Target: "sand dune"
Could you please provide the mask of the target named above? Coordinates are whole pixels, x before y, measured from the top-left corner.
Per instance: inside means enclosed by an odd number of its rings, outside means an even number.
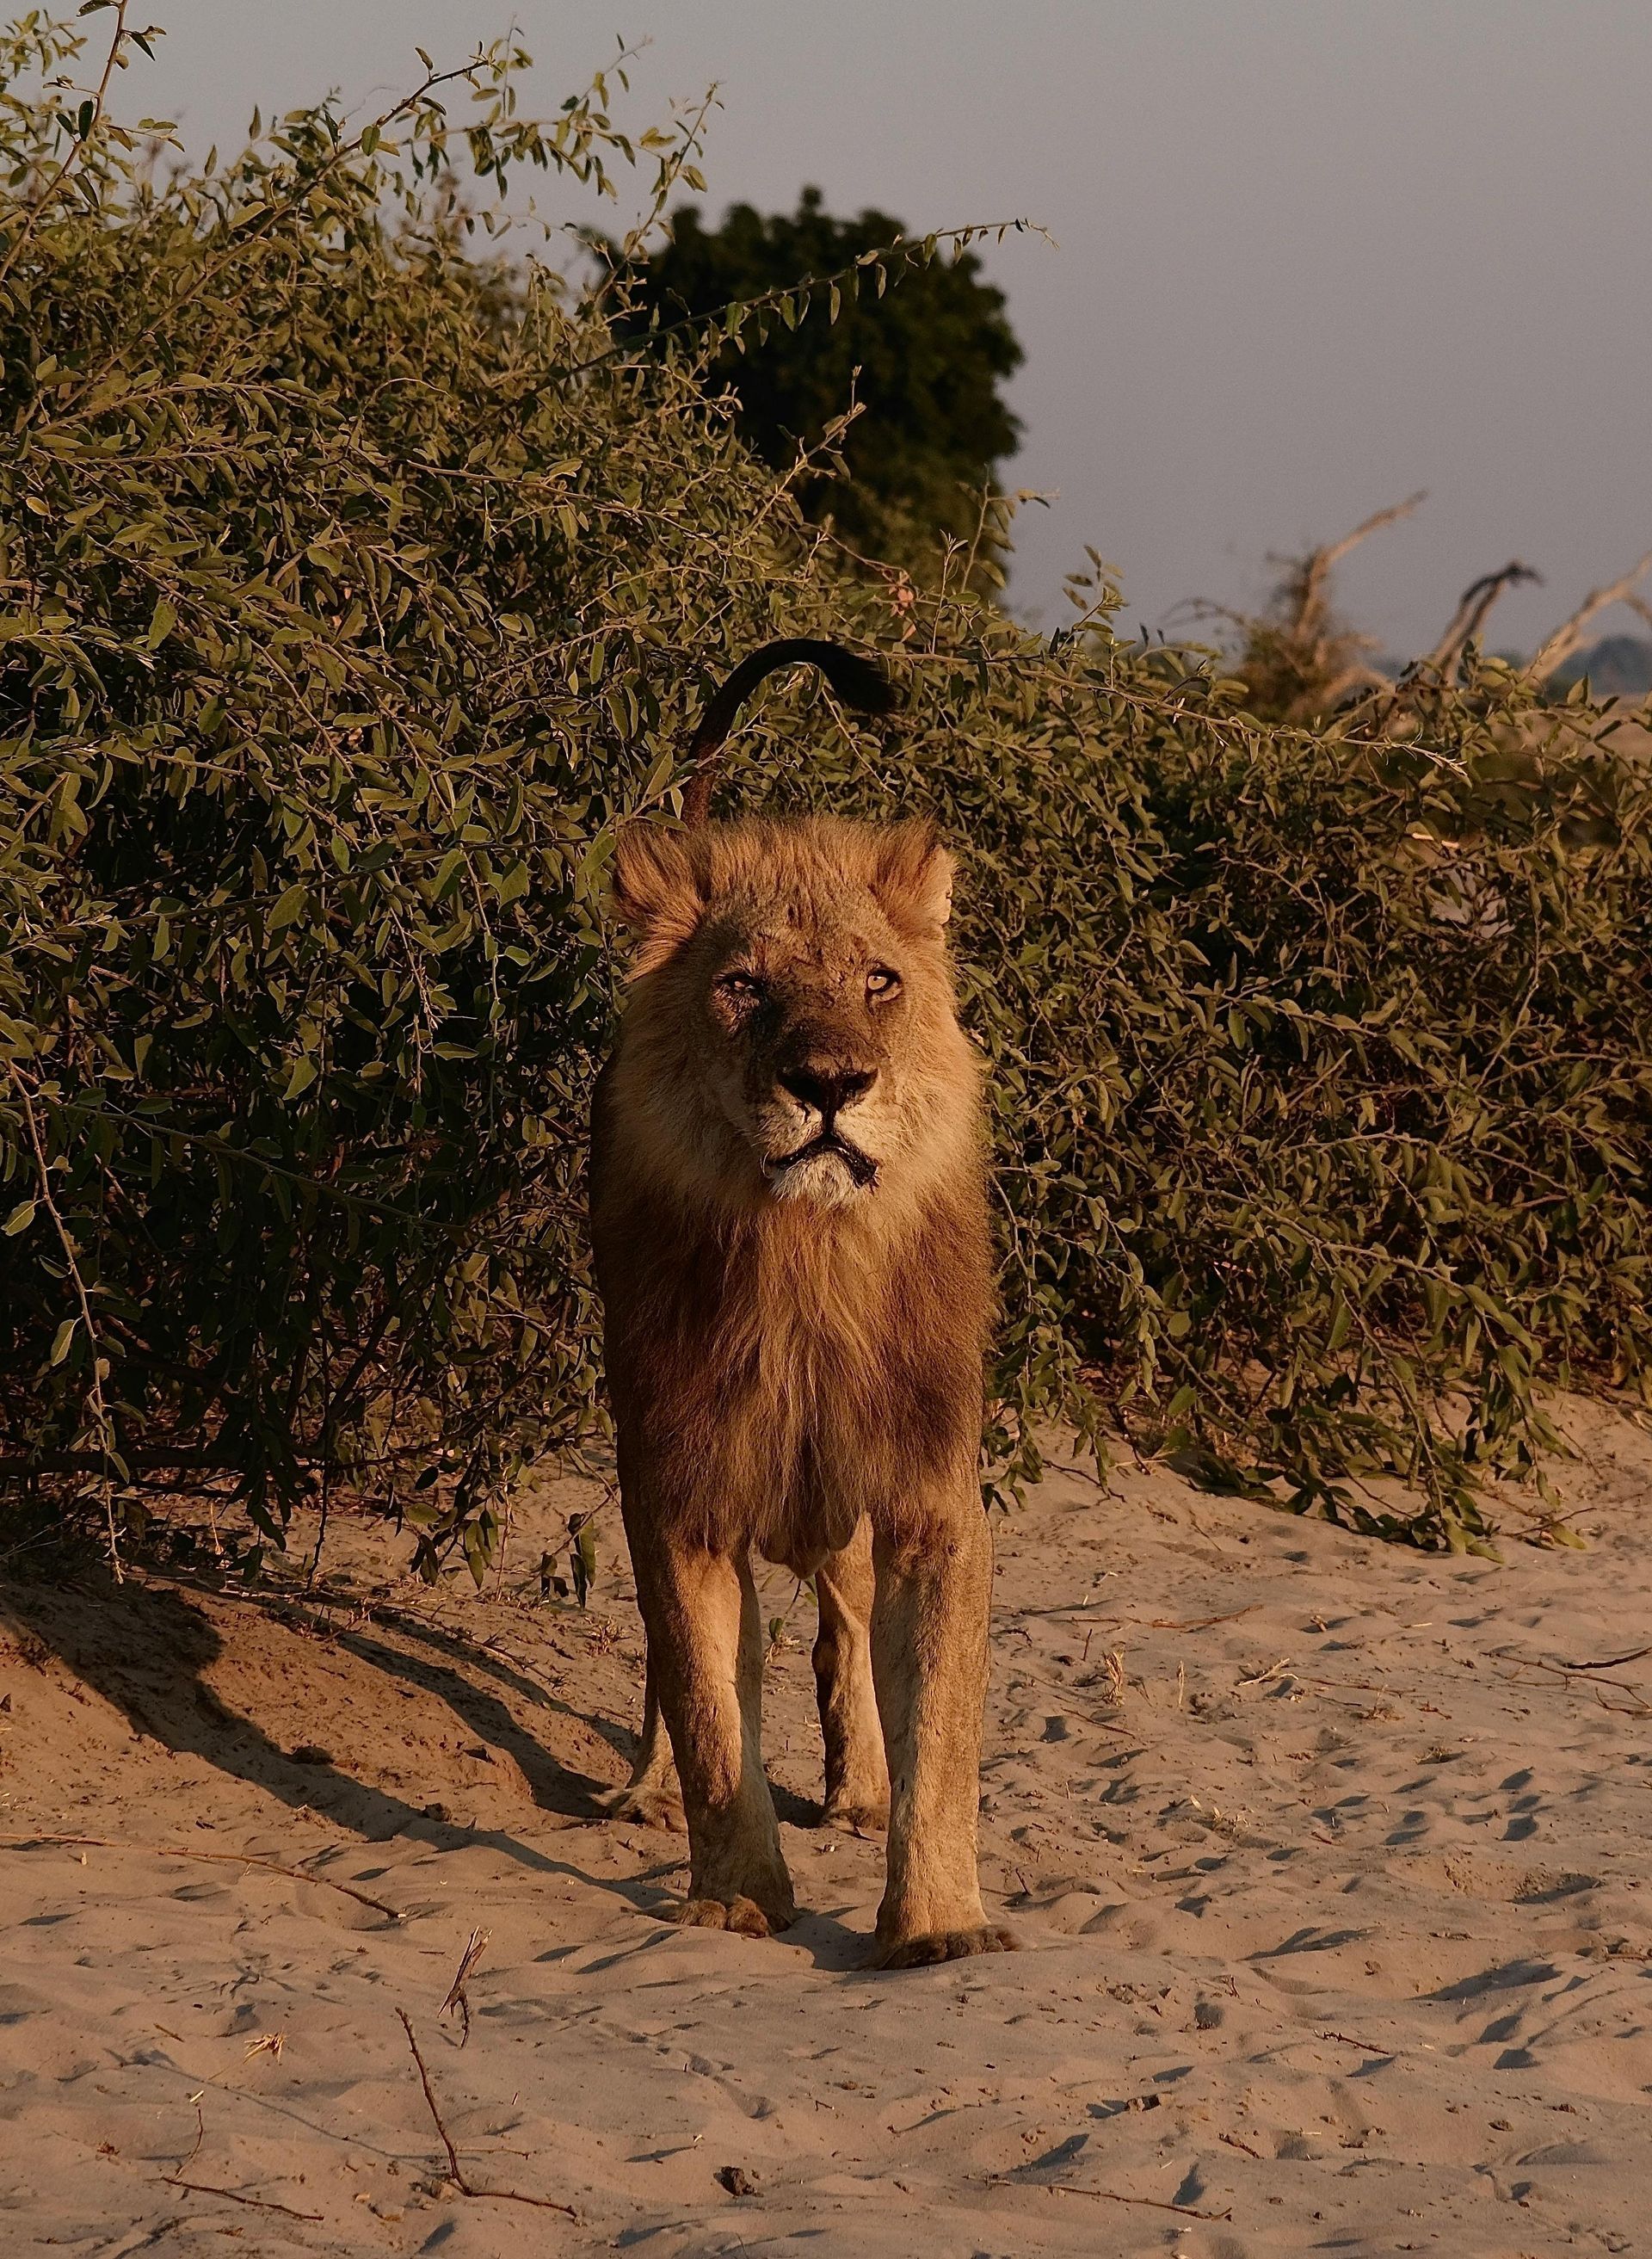
[[[3,1589],[0,1710],[0,2199],[7,2251],[499,2255],[597,2251],[893,2255],[1433,2253],[1469,2259],[1645,2248],[1652,2084],[1652,1657],[1590,1670],[1652,1640],[1651,1447],[1635,1429],[1588,1415],[1589,1459],[1566,1475],[1589,1551],[1511,1549],[1507,1566],[1421,1557],[1189,1491],[1163,1470],[1051,1477],[1028,1508],[1003,1521],[983,1819],[986,1886],[1024,1937],[1022,1954],[890,1978],[858,1970],[879,1891],[880,1844],[818,1830],[806,1605],[772,1578],[771,1765],[804,1917],[780,1941],[674,1930],[658,1918],[683,1878],[680,1837],[602,1821],[591,1799],[622,1777],[638,1706],[640,1638],[617,1564],[585,1613],[538,1601],[538,1554],[584,1493],[555,1486],[524,1511],[498,1589],[423,1588],[398,1572],[406,1545],[347,1521],[331,1540],[323,1588],[240,1600],[197,1582],[17,1579]],[[567,2205],[574,2216],[454,2189],[397,2011],[409,2014],[466,2179]],[[490,1935],[467,1989],[471,2030],[438,2011],[474,1928]]]

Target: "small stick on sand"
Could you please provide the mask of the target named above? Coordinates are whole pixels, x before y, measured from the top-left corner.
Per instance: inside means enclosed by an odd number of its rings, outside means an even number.
[[[456,1973],[439,2012],[443,2015],[457,2013],[461,2020],[460,2048],[465,2045],[470,2034],[471,2016],[466,1988],[466,1980],[478,1963],[490,1941],[490,1932],[474,1927],[462,1955]]]
[[[209,1863],[250,1866],[334,1890],[397,1923],[403,1918],[398,1910],[351,1885],[327,1876],[278,1863],[250,1853],[202,1850],[189,1847],[143,1843],[80,1835],[37,1835],[26,1838],[5,1840],[0,1849],[20,1851],[45,1845],[99,1848]]]
[[[1235,1683],[1235,1688],[1262,1684],[1271,1680],[1290,1668],[1290,1657],[1282,1657],[1271,1664],[1242,1675]]]
[[[1252,1603],[1234,1611],[1183,1622],[1164,1619],[1147,1620],[1149,1628],[1170,1629],[1173,1631],[1190,1633],[1235,1621],[1254,1611],[1258,1603]]]
[[[429,2109],[449,2162],[449,2178],[463,2195],[473,2198],[489,2198],[517,2201],[541,2208],[555,2210],[575,2220],[579,2215],[573,2207],[553,2199],[512,2190],[483,2186],[472,2183],[463,2171],[456,2149],[439,2112],[429,2074],[410,2020],[403,2010],[395,2011],[406,2034]]]
[[[178,2189],[227,2199],[246,2206],[272,2211],[303,2221],[321,2222],[325,2215],[299,2211],[274,2200],[261,2198],[211,2184],[199,2184],[167,2175],[160,2177],[161,2184]]]
[[[1220,2212],[1202,2210],[1166,2200],[1129,2195],[1102,2189],[1093,2189],[1060,2182],[1030,2181],[1020,2174],[994,2174],[987,2177],[990,2183],[1021,2187],[1041,2187],[1055,2192],[1149,2207],[1204,2221],[1231,2222],[1233,2215],[1231,2206]]]
[[[189,2152],[175,2170],[174,2175],[167,2176],[169,2179],[188,2171],[204,2142],[204,2118],[200,2106],[205,2091],[203,2087],[190,2098],[197,2120],[196,2136]]]

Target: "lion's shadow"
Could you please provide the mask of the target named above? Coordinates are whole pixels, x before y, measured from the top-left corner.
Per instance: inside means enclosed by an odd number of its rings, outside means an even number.
[[[224,1641],[184,1576],[114,1580],[100,1554],[67,1541],[55,1550],[50,1573],[0,1578],[0,1614],[125,1717],[134,1734],[248,1785],[295,1812],[308,1810],[372,1844],[408,1837],[444,1849],[485,1844],[533,1871],[583,1879],[656,1916],[671,1895],[661,1885],[687,1855],[681,1838],[660,1836],[661,1859],[632,1878],[599,1875],[543,1852],[505,1828],[459,1824],[436,1798],[418,1804],[351,1769],[346,1757],[314,1747],[287,1749],[256,1719],[228,1704],[206,1675],[224,1653]],[[397,1614],[394,1643],[372,1627],[327,1627],[331,1643],[403,1689],[436,1696],[481,1746],[514,1760],[540,1810],[574,1822],[607,1822],[602,1799],[611,1785],[564,1764],[518,1719],[509,1700],[571,1721],[605,1740],[629,1764],[633,1737],[597,1712],[565,1701],[500,1656],[445,1628]],[[810,1915],[797,1937],[820,1967],[851,1970],[865,1942],[827,1916]],[[210,1587],[217,1604],[255,1608],[276,1634],[290,1637],[302,1658],[305,1632],[281,1621],[292,1603]],[[802,1828],[817,1822],[819,1806],[778,1784],[773,1791],[779,1818]]]
[[[575,1874],[644,1908],[655,1894],[649,1880],[589,1875],[536,1849],[504,1828],[455,1825],[438,1802],[417,1803],[351,1770],[345,1758],[315,1747],[285,1749],[257,1720],[228,1704],[205,1675],[224,1652],[224,1640],[182,1578],[114,1581],[101,1559],[65,1548],[52,1564],[53,1573],[0,1580],[0,1610],[22,1636],[31,1637],[125,1718],[134,1733],[179,1756],[194,1757],[294,1810],[307,1809],[371,1843],[407,1836],[443,1848],[486,1843],[536,1871]],[[407,1686],[436,1694],[480,1745],[510,1757],[522,1771],[538,1808],[573,1821],[598,1821],[605,1784],[566,1764],[519,1723],[492,1678],[535,1704],[574,1717],[629,1755],[629,1737],[599,1715],[573,1709],[470,1643],[431,1628],[422,1634],[429,1658],[360,1631],[335,1632],[335,1643],[364,1664]],[[217,1592],[219,1602],[269,1608],[249,1597]]]

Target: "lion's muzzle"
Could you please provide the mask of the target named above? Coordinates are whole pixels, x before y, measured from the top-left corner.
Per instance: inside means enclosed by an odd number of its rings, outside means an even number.
[[[835,1184],[840,1168],[854,1191],[865,1192],[876,1184],[879,1163],[838,1126],[840,1114],[861,1101],[878,1080],[876,1069],[810,1062],[783,1068],[775,1077],[780,1088],[808,1115],[818,1115],[820,1126],[816,1133],[787,1153],[768,1155],[762,1163],[764,1174],[778,1194],[823,1190]]]
[[[802,1146],[786,1155],[766,1158],[762,1165],[765,1176],[778,1187],[793,1170],[817,1159],[831,1158],[840,1163],[858,1189],[869,1190],[875,1185],[879,1172],[877,1162],[833,1128],[819,1134]]]

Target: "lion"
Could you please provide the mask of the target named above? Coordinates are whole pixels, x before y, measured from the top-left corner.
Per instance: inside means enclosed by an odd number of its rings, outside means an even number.
[[[670,1805],[673,1757],[692,1851],[681,1922],[761,1935],[790,1924],[796,1910],[760,1749],[763,1641],[751,1555],[815,1579],[821,1619],[815,1658],[825,1749],[827,1821],[889,1828],[872,1965],[901,1968],[1013,1947],[1015,1939],[986,1915],[978,1883],[977,1823],[993,1556],[977,1476],[992,1278],[979,1066],[956,1013],[946,941],[954,863],[926,822],[872,826],[830,818],[704,822],[711,758],[744,693],[774,667],[807,657],[855,704],[887,704],[881,676],[837,645],[786,643],[752,655],[709,709],[682,830],[634,821],[618,834],[613,898],[637,944],[617,1044],[598,1082],[593,1115],[592,1221],[623,1513],[647,1640],[648,1719],[624,1813],[659,1819]]]

